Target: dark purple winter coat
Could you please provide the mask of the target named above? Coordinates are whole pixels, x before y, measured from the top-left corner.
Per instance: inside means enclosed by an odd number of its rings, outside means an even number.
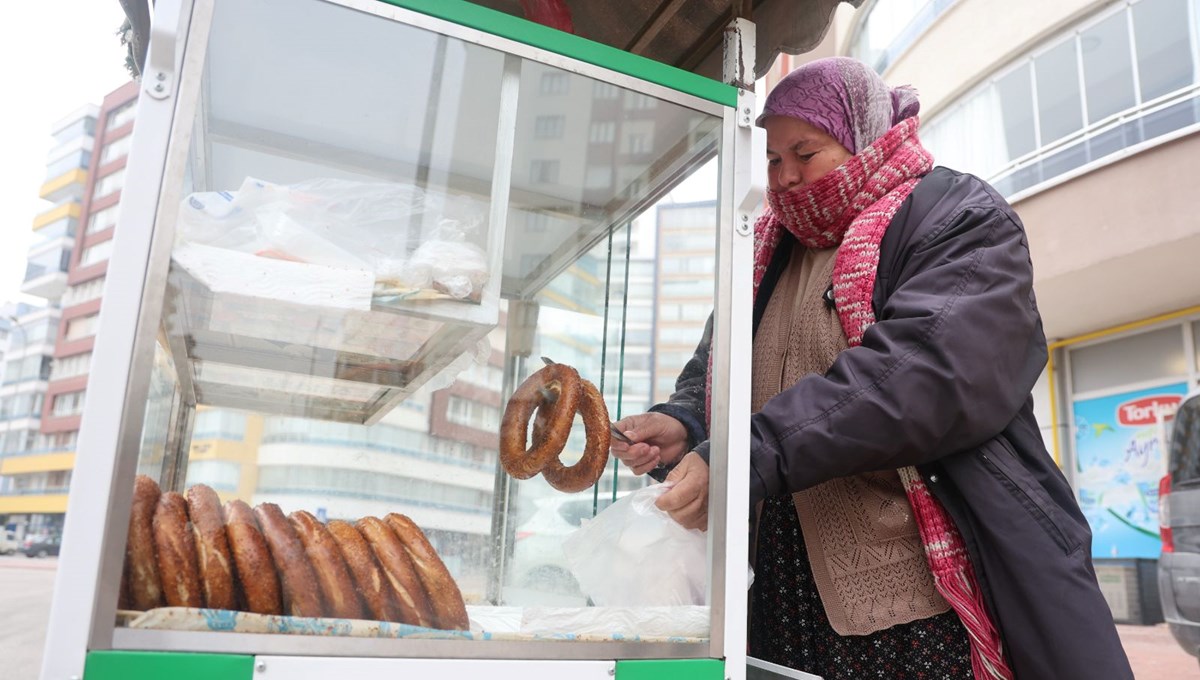
[[[861,346],[844,350],[825,375],[810,374],[771,400],[751,420],[751,503],[805,489],[833,478],[914,465],[956,523],[964,539],[1017,680],[1122,680],[1134,677],[1092,568],[1090,530],[1068,483],[1045,448],[1033,411],[1031,390],[1047,362],[1047,348],[1032,288],[1032,268],[1024,227],[1007,202],[979,178],[938,167],[922,179],[894,217],[883,240],[873,299],[877,322],[866,331]],[[669,402],[653,407],[684,422],[696,451],[708,458],[704,421],[704,385],[712,320],[702,343],[685,369]],[[754,314],[755,328],[790,253],[785,239],[763,279]]]

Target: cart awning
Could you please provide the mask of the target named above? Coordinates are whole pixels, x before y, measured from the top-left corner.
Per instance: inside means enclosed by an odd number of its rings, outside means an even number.
[[[726,26],[737,16],[755,21],[757,35],[756,78],[763,77],[779,53],[798,54],[811,50],[821,41],[829,27],[838,4],[845,2],[857,8],[865,0],[616,0],[607,2],[595,0],[471,0],[477,4],[510,14],[536,20],[559,29],[565,16],[576,35],[717,80],[721,78],[723,36]]]

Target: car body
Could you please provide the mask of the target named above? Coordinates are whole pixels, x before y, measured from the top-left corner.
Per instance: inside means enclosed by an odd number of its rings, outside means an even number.
[[[1163,546],[1158,565],[1158,584],[1164,617],[1174,637],[1189,654],[1200,657],[1200,389],[1185,396],[1174,416],[1167,453],[1167,475],[1161,480],[1159,491],[1160,529]]]
[[[0,555],[10,555],[16,553],[20,546],[20,544],[14,532],[5,530],[0,530]]]
[[[61,537],[54,535],[38,535],[36,536],[27,536],[20,549],[20,551],[28,557],[31,558],[37,557],[59,556],[61,545]]]

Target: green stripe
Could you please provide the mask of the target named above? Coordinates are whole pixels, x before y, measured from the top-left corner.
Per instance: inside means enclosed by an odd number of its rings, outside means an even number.
[[[84,680],[251,680],[253,673],[254,657],[242,655],[121,651],[93,651],[88,653],[85,665]]]
[[[380,0],[387,3],[509,39],[657,84],[729,107],[736,107],[737,90],[732,86],[640,56],[463,0]]]
[[[676,660],[631,660],[617,661],[615,680],[725,680],[724,665],[722,660],[708,659],[680,659]]]

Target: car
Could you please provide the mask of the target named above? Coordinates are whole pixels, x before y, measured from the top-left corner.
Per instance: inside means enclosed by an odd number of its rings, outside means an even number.
[[[1173,636],[1186,652],[1194,656],[1200,656],[1200,389],[1186,395],[1175,413],[1167,454],[1167,473],[1159,483],[1159,519],[1162,550],[1158,564],[1158,583],[1163,615]]]
[[[556,495],[535,500],[518,516],[509,582],[505,598],[506,604],[571,606],[585,604],[586,600],[568,565],[562,549],[562,542],[588,518],[610,506],[613,502],[611,494],[601,495],[594,505],[591,493],[574,495]],[[622,497],[629,492],[620,492],[617,497]]]
[[[29,558],[53,556],[59,556],[61,545],[61,540],[60,536],[44,535],[28,536],[19,550]]]
[[[0,531],[0,555],[11,555],[16,553],[19,547],[19,542],[14,532],[10,531]]]

